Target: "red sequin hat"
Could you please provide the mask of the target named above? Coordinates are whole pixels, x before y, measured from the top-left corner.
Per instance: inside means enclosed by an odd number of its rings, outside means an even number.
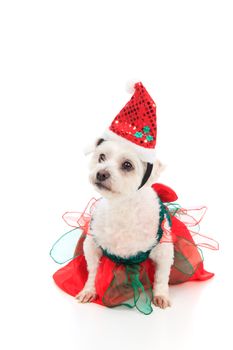
[[[124,142],[135,149],[142,161],[153,163],[155,160],[155,150],[157,129],[156,116],[156,107],[155,103],[141,82],[139,82],[134,85],[134,93],[129,101],[115,118],[109,128],[105,132],[103,136],[105,140],[114,140]]]

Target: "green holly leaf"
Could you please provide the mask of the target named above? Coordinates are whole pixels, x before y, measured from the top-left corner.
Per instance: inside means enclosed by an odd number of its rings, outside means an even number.
[[[148,126],[144,126],[143,129],[144,134],[145,133],[149,133],[150,131],[150,127]]]
[[[153,140],[154,139],[152,135],[147,135],[146,138],[148,142],[149,140],[149,142]]]
[[[137,132],[133,135],[138,138],[142,138],[143,135],[142,132]]]

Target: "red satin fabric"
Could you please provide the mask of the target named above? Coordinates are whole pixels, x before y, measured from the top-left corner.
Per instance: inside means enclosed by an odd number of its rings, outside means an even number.
[[[178,197],[174,190],[173,190],[169,187],[165,185],[158,183],[156,183],[152,185],[152,187],[158,195],[160,198],[162,202],[173,202],[177,200],[178,198]]]

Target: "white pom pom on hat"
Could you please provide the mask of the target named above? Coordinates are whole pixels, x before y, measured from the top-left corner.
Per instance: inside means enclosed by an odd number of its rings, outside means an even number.
[[[126,90],[129,94],[133,94],[135,91],[135,86],[139,80],[137,79],[131,79],[133,80],[128,80],[126,84]]]

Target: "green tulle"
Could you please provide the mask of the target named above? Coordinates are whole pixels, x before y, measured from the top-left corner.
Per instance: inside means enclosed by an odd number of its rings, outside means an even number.
[[[60,237],[53,245],[50,251],[50,255],[53,260],[57,263],[59,264],[63,264],[74,258],[76,255],[74,254],[77,243],[82,233],[80,226],[69,231]]]
[[[146,273],[143,276],[141,281],[140,277],[140,263],[134,264],[125,265],[123,270],[118,269],[119,265],[115,267],[113,272],[114,276],[113,279],[102,300],[105,305],[109,307],[124,306],[131,308],[136,307],[142,314],[149,315],[153,310],[151,304],[153,294],[151,284],[148,277]],[[126,296],[130,296],[129,299],[121,302],[119,302],[118,297],[121,296]]]
[[[173,202],[175,203],[169,203],[171,202],[167,203],[166,204],[166,205],[168,209],[170,215],[168,216],[172,215],[170,216],[175,216],[177,213],[181,208],[181,206],[177,203]]]

